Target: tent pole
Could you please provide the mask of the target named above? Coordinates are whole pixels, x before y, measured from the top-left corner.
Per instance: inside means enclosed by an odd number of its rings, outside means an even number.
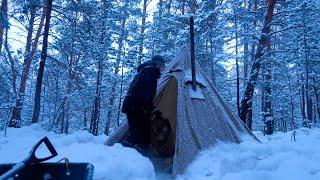
[[[196,90],[196,82],[195,65],[195,55],[194,38],[194,20],[192,15],[190,18],[190,41],[191,59],[192,75],[192,86],[193,90]]]

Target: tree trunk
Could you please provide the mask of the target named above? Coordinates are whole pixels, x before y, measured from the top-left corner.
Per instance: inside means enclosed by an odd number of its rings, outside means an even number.
[[[270,38],[267,38],[267,45],[266,49],[265,58],[264,62],[262,62],[263,66],[262,77],[263,75],[263,88],[262,92],[263,94],[263,98],[262,103],[263,103],[262,107],[262,111],[263,121],[265,125],[264,128],[265,133],[268,135],[269,135],[273,134],[273,130],[274,122],[272,109],[271,98],[271,91],[270,82],[272,77],[271,74],[271,67],[270,42]]]
[[[100,119],[101,97],[101,87],[103,71],[103,67],[104,53],[106,53],[104,50],[106,34],[105,21],[102,22],[101,34],[100,45],[99,43],[100,56],[98,62],[98,69],[96,81],[96,90],[94,99],[94,103],[92,111],[91,119],[90,123],[90,127],[89,132],[96,136],[98,135],[99,123]]]
[[[6,29],[5,40],[4,46],[6,51],[7,52],[10,64],[10,68],[12,72],[12,87],[15,98],[17,94],[17,92],[16,82],[17,76],[15,66],[15,60],[13,58],[9,48],[8,41],[8,29]]]
[[[167,13],[170,14],[171,13],[171,9],[172,1],[174,0],[168,0],[167,5],[166,9],[167,7]]]
[[[289,86],[290,98],[291,115],[290,121],[291,129],[292,130],[297,128],[294,117],[294,104],[292,96],[293,95],[292,88],[291,80],[289,79],[291,79],[288,73],[289,72],[286,72],[288,79]]]
[[[161,18],[162,17],[163,9],[163,0],[159,0],[159,17]]]
[[[12,112],[9,124],[9,127],[14,127],[18,128],[21,127],[21,111],[23,107],[23,104],[24,96],[26,88],[26,84],[28,77],[31,64],[33,57],[34,54],[37,48],[39,38],[41,34],[41,31],[43,26],[44,16],[45,18],[44,12],[43,12],[37,32],[35,37],[33,43],[32,42],[32,36],[33,30],[36,11],[36,7],[34,6],[31,10],[31,16],[29,22],[27,39],[25,52],[23,65],[23,69],[20,82],[19,88],[19,92],[18,92],[16,101],[14,106]],[[32,49],[31,50],[31,45],[32,45]]]
[[[304,80],[304,76],[302,73],[301,77],[301,81],[300,94],[301,99],[300,97],[301,110],[302,118],[303,125],[304,127],[308,127],[308,126],[305,110],[306,109],[305,104],[306,100],[305,95],[305,89]]]
[[[318,98],[320,98],[318,92],[318,88],[317,90],[315,83],[316,85],[316,80],[313,76],[313,85],[312,85],[315,96],[316,106],[318,116],[318,120],[320,123],[320,102],[319,104],[320,99]]]
[[[182,10],[182,15],[186,14],[185,13],[185,6],[186,0],[181,0],[183,1],[182,4],[182,9],[181,12]]]
[[[236,84],[237,90],[236,94],[237,100],[237,113],[239,116],[240,112],[240,78],[239,67],[238,50],[238,28],[237,13],[236,8],[237,8],[235,4],[233,8],[234,12],[234,17],[235,31],[236,45],[235,43],[236,55],[236,77],[237,81]]]
[[[244,29],[245,33],[244,38],[245,38],[244,43],[244,53],[243,62],[244,66],[243,64],[243,70],[244,80],[246,83],[248,76],[248,72],[249,56],[249,48],[248,37],[249,39],[248,34],[248,26],[245,26]],[[251,9],[248,6],[248,2],[245,0],[244,1],[244,8],[248,9],[249,10]]]
[[[303,124],[307,126],[305,127],[310,127],[310,123],[312,122],[312,105],[313,107],[312,101],[309,90],[309,63],[308,52],[309,52],[307,44],[307,35],[306,24],[304,14],[303,12],[303,25],[304,23],[303,31],[304,29],[303,34],[304,52],[305,58],[305,68],[306,72],[305,79],[306,83],[305,88],[306,102],[307,118],[307,122],[306,122]]]
[[[246,123],[250,130],[251,130],[252,126],[252,119],[253,115],[252,108],[249,108],[246,116]],[[255,58],[255,53],[256,47],[255,43],[253,43],[251,44],[250,57],[250,62],[253,63]],[[253,9],[256,13],[258,9],[258,1],[256,0],[254,0],[252,5],[251,3],[250,6],[250,7],[253,6]],[[253,21],[253,26],[256,27],[257,25],[257,21],[258,17],[256,14],[255,17]],[[248,103],[248,107],[252,107],[252,101],[249,101]],[[247,78],[245,82],[244,87],[248,82],[248,76],[247,74]],[[241,108],[241,102],[240,104],[240,110]],[[241,116],[239,113],[239,117]],[[245,86],[244,88],[245,90]]]
[[[70,59],[68,67],[68,79],[66,87],[66,97],[64,98],[63,109],[64,113],[63,111],[64,118],[63,119],[64,127],[62,133],[68,134],[69,130],[70,114],[70,99],[72,87],[72,82],[73,78],[72,73],[73,73],[72,71],[74,60],[74,55],[70,55]]]
[[[0,28],[0,53],[3,51],[1,51],[2,49],[3,41],[3,37],[5,29],[7,29],[8,20],[7,16],[8,8],[8,1],[6,0],[2,0],[0,12],[3,14],[0,14],[0,23],[1,21]]]
[[[147,5],[147,0],[143,0],[143,14],[141,26],[140,36],[141,34],[140,42],[141,40],[139,47],[138,57],[137,64],[140,65],[142,61],[143,52],[144,40],[145,39],[144,36],[145,29],[146,19],[147,13],[146,15]]]
[[[214,66],[214,61],[215,60],[211,59],[211,79],[214,85],[217,85],[215,84],[216,82],[216,78]],[[213,41],[211,35],[210,38],[210,55],[213,55],[214,54],[213,47]]]
[[[98,73],[96,83],[96,92],[94,100],[94,104],[92,112],[91,120],[90,125],[90,133],[91,133],[96,136],[98,135],[98,127],[100,116],[100,94],[102,70],[102,59],[100,59],[99,62],[98,69]]]
[[[194,14],[195,14],[196,10],[197,1],[196,0],[192,0],[191,9],[191,13]]]
[[[249,125],[251,124],[248,120],[248,115],[250,115],[249,111],[252,109],[252,101],[254,89],[257,81],[261,63],[261,57],[263,56],[264,52],[263,50],[267,47],[267,39],[271,37],[269,37],[270,30],[271,32],[270,27],[272,20],[276,0],[268,0],[267,4],[267,8],[264,20],[261,36],[258,43],[257,50],[255,54],[250,74],[251,75],[246,85],[244,92],[244,94],[241,101],[240,113],[239,115],[242,120],[242,121],[246,123],[250,129],[253,128]]]
[[[54,100],[54,107],[53,118],[49,131],[52,131],[54,129],[56,121],[55,121],[57,117],[58,111],[58,107],[59,91],[59,76],[56,75],[54,78],[55,83]]]
[[[20,84],[19,89],[19,93],[17,97],[15,106],[13,108],[12,113],[9,124],[9,127],[13,127],[17,128],[21,127],[21,112],[23,104],[24,95],[26,88],[26,83],[28,76],[31,63],[31,59],[29,59],[29,55],[31,47],[32,41],[32,36],[34,23],[36,10],[36,6],[31,9],[31,14],[28,27],[28,32],[26,45],[24,59],[23,68],[23,72],[22,72]]]
[[[47,56],[48,39],[49,33],[50,22],[52,5],[52,0],[48,0],[47,2],[46,15],[46,20],[45,24],[43,42],[42,47],[41,58],[38,72],[36,84],[35,98],[34,103],[34,108],[32,120],[32,123],[37,123],[38,121],[40,109],[40,105],[41,101],[40,102],[41,94],[41,90],[43,77],[45,65],[45,63]]]
[[[114,74],[115,77],[112,84],[111,93],[109,100],[109,109],[107,115],[107,120],[106,122],[104,134],[108,135],[109,133],[110,123],[112,118],[111,114],[112,116],[113,110],[116,108],[113,108],[116,96],[116,86],[118,81],[116,77],[117,76],[118,76],[120,66],[119,68],[122,56],[123,41],[125,34],[125,30],[126,18],[122,19],[121,28],[121,35],[118,40],[119,49],[118,47],[117,59],[115,67]]]
[[[120,117],[121,107],[122,101],[123,87],[123,83],[124,75],[123,66],[122,64],[121,71],[121,81],[120,88],[119,103],[117,117],[117,124],[118,128],[120,124],[119,120],[120,122]]]
[[[87,108],[84,108],[84,124],[83,128],[85,128],[82,130],[87,130]]]

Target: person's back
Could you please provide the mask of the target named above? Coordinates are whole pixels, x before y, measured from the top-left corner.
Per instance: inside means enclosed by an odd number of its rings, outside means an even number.
[[[138,72],[131,83],[128,91],[123,103],[122,110],[127,116],[129,126],[130,136],[130,140],[132,144],[136,144],[145,145],[150,143],[150,124],[149,119],[150,113],[154,108],[153,101],[156,94],[157,86],[157,81],[161,74],[164,64],[164,59],[160,56],[154,56],[152,61],[148,61],[137,68]]]
[[[122,112],[126,113],[134,111],[137,109],[145,108],[150,109],[154,108],[153,107],[153,99],[155,95],[157,87],[157,80],[160,76],[161,75],[159,71],[154,67],[150,66],[145,66],[140,72],[136,74],[130,85],[128,92],[123,103]]]

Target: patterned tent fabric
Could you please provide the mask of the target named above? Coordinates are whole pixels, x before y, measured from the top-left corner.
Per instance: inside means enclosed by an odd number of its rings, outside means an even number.
[[[192,94],[190,94],[191,84],[189,83],[191,68],[190,53],[189,49],[185,46],[180,51],[177,57],[168,65],[166,70],[159,81],[158,86],[158,93],[163,91],[172,79],[176,79],[178,90],[177,94],[176,105],[171,107],[159,108],[162,111],[173,111],[176,106],[176,129],[174,132],[176,136],[175,147],[175,153],[173,159],[173,174],[181,174],[195,157],[199,150],[208,148],[219,141],[225,141],[239,143],[246,135],[257,140],[257,139],[246,126],[224,101],[214,86],[197,63],[196,68],[197,91],[200,91],[204,97],[204,99],[192,98]],[[155,102],[163,100],[158,100],[159,96],[158,95]]]
[[[224,101],[214,86],[205,74],[198,64],[196,64],[196,72],[197,88],[196,93],[201,95],[201,98],[197,98],[192,95],[190,79],[191,66],[190,57],[190,52],[188,46],[183,46],[176,58],[170,62],[165,71],[162,75],[158,83],[158,88],[155,100],[155,104],[165,118],[169,119],[172,131],[166,143],[161,146],[155,147],[159,154],[164,154],[171,157],[172,167],[172,171],[174,175],[182,174],[186,168],[194,159],[199,151],[211,147],[219,141],[239,143],[245,138],[249,137],[258,140]],[[129,129],[124,124],[119,130],[107,140],[106,144],[111,145],[122,140]]]

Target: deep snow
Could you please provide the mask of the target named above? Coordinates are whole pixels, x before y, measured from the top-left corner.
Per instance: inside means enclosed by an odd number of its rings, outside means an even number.
[[[258,143],[251,140],[248,140],[240,144],[231,144],[221,142],[209,149],[202,151],[196,159],[188,168],[185,174],[176,178],[179,180],[185,179],[208,180],[274,180],[320,180],[320,129],[298,129],[296,132],[296,141],[293,141],[293,132],[283,133],[277,133],[268,137],[258,133],[257,135],[263,143]],[[65,135],[50,133],[43,130],[40,125],[36,124],[31,126],[18,129],[9,128],[7,137],[3,137],[3,132],[0,132],[0,163],[18,162],[24,159],[33,145],[44,136],[48,136],[60,155],[50,161],[55,162],[64,157],[68,157],[71,162],[91,162],[95,167],[94,179],[109,179],[124,180],[135,179],[139,180],[148,179],[156,179],[156,174],[153,166],[149,159],[146,158],[133,149],[124,147],[119,144],[109,147],[103,145],[107,137],[103,135],[96,137],[84,131],[79,131],[69,135]],[[44,154],[46,150],[40,149],[39,155]],[[158,177],[167,178],[168,176],[159,174]]]
[[[249,140],[239,144],[235,144],[221,143],[207,150],[200,153],[197,158],[188,168],[187,172],[176,179],[219,180],[303,180],[320,180],[320,129],[298,129],[298,130],[285,133],[277,133],[271,136],[264,136],[260,133],[256,134],[263,143],[259,143]],[[295,133],[296,141],[293,139]]]
[[[155,179],[155,174],[153,166],[149,159],[139,154],[135,149],[123,147],[119,144],[117,144],[112,147],[105,146],[104,143],[107,137],[103,135],[96,137],[85,131],[79,131],[69,135],[65,135],[50,133],[43,130],[38,124],[29,127],[25,127],[18,129],[8,128],[7,137],[3,137],[3,132],[1,132],[0,139],[0,163],[18,162],[24,159],[28,154],[33,145],[44,136],[47,136],[56,149],[59,155],[50,161],[55,162],[65,157],[69,158],[70,162],[91,162],[94,166],[94,179],[103,179],[110,180],[117,179],[122,180],[135,179],[144,180]],[[44,147],[39,151],[39,156],[46,153],[46,149]]]

